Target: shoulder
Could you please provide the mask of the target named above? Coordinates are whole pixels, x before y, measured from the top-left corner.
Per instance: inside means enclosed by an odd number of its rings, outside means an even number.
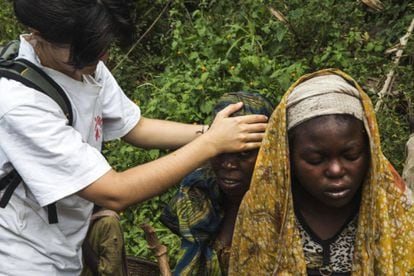
[[[36,91],[28,87],[17,81],[4,78],[0,78],[0,96],[2,100],[0,102],[0,113],[7,113],[8,110],[12,109],[16,106],[25,104],[30,103],[34,101],[34,94]]]
[[[188,237],[201,230],[205,233],[209,233],[209,236],[217,230],[220,224],[223,214],[220,202],[221,202],[220,193],[218,188],[215,184],[216,179],[209,168],[200,168],[187,175],[182,182],[178,191],[173,197],[168,205],[166,205],[160,218],[163,223],[176,234],[183,237]]]
[[[117,84],[117,82],[115,78],[108,68],[107,67],[104,62],[100,61],[97,66],[96,69],[95,74],[95,78],[97,82],[104,86],[113,85]]]
[[[207,189],[214,185],[216,178],[210,168],[206,167],[202,167],[204,168],[199,168],[196,170],[187,175],[182,181],[180,185],[180,186],[184,188],[197,187],[201,189]]]
[[[0,98],[2,99],[0,102],[0,119],[6,114],[15,108],[22,107],[28,110],[43,112],[43,111],[56,113],[60,113],[64,119],[63,111],[62,113],[57,103],[53,101],[50,97],[23,84],[17,81],[4,78],[0,78]]]
[[[175,197],[178,198],[186,198],[189,200],[196,202],[203,201],[208,201],[216,203],[214,204],[221,202],[221,193],[219,189],[218,185],[216,185],[216,177],[211,167],[208,166],[197,169],[185,177],[182,181]]]

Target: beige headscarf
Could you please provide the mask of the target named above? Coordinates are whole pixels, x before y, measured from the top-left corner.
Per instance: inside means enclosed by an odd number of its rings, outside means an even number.
[[[288,130],[308,120],[318,116],[334,114],[349,114],[363,121],[364,114],[360,99],[359,93],[357,89],[342,78],[336,75],[325,75],[310,79],[296,86],[287,98],[287,126]]]

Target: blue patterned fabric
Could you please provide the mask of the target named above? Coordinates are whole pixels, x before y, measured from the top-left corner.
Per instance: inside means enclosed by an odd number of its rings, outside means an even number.
[[[223,213],[221,206],[221,196],[217,185],[215,185],[215,177],[209,168],[203,168],[195,171],[184,178],[177,193],[168,206],[166,206],[160,220],[174,232],[181,237],[182,241],[181,247],[177,264],[174,271],[174,275],[221,275],[220,266],[216,255],[212,247],[216,235],[219,228]]]

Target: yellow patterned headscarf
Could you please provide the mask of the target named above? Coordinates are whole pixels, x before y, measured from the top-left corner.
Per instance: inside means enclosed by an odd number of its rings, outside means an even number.
[[[269,120],[269,124],[257,160],[250,189],[246,194],[240,207],[233,238],[229,275],[306,275],[306,266],[300,234],[296,225],[292,198],[290,168],[286,120],[286,106],[288,96],[295,87],[307,80],[324,75],[337,75],[349,82],[358,90],[365,117],[364,119],[369,136],[371,157],[370,167],[363,185],[361,204],[358,217],[358,226],[354,250],[352,275],[414,275],[414,208],[412,204],[411,193],[393,167],[384,156],[381,150],[378,128],[370,99],[350,76],[336,69],[326,69],[302,77],[290,87]]]

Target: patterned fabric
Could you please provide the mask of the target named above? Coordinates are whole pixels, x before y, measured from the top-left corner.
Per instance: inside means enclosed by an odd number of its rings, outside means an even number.
[[[221,239],[215,239],[215,240],[213,244],[213,248],[216,252],[219,263],[221,270],[221,275],[228,275],[228,271],[229,263],[230,258],[231,246],[227,246],[223,244],[220,240]]]
[[[220,263],[216,252],[212,246],[223,216],[223,212],[221,206],[221,197],[218,186],[215,183],[215,177],[211,169],[207,168],[203,168],[195,171],[186,177],[182,182],[177,193],[170,203],[165,209],[161,217],[161,221],[174,232],[181,237],[181,247],[178,258],[178,262],[174,270],[174,275],[221,275]]]
[[[232,116],[238,116],[254,114],[261,114],[270,117],[274,109],[273,105],[272,105],[268,99],[261,95],[255,92],[240,91],[238,92],[233,92],[227,93],[221,96],[218,102],[215,106],[213,110],[213,115],[215,115],[220,111],[226,107],[227,105],[232,104],[239,102],[243,102],[243,107],[238,111],[232,114]]]
[[[343,228],[333,237],[326,240],[320,240],[307,224],[305,220],[301,217],[300,212],[296,211],[297,217],[297,225],[301,236],[305,260],[307,265],[307,271],[309,275],[320,275],[322,273],[326,275],[350,273],[352,269],[352,258],[354,250],[354,245],[357,227],[357,216],[353,215],[350,220],[348,220]]]
[[[300,233],[296,222],[292,200],[290,167],[286,126],[286,105],[288,94],[299,84],[313,77],[332,74],[340,76],[356,87],[359,91],[366,118],[365,122],[369,137],[371,157],[369,170],[362,188],[361,206],[358,215],[358,222],[352,266],[352,275],[408,275],[414,273],[414,211],[410,191],[392,166],[382,153],[376,120],[370,99],[353,79],[341,71],[334,69],[326,69],[302,77],[288,90],[270,119],[268,128],[259,153],[250,189],[246,194],[241,204],[234,232],[230,262],[229,275],[306,275],[306,265]]]

